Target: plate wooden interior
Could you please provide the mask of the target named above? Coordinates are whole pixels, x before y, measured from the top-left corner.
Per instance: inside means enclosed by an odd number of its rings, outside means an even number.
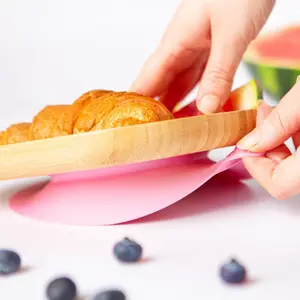
[[[171,157],[215,149],[234,145],[244,136],[255,128],[256,118],[256,110],[247,110],[222,113],[170,120],[92,132],[16,144],[0,146],[0,180],[5,180],[37,176],[41,176],[94,169],[153,160]]]

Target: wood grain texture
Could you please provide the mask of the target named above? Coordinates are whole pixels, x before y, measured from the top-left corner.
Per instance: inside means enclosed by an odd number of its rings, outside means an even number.
[[[204,151],[235,145],[245,135],[255,128],[256,118],[256,109],[246,111],[238,111],[163,121],[125,127],[96,131],[22,143],[0,146],[0,180],[4,180],[29,177],[40,176],[93,169],[165,158]]]

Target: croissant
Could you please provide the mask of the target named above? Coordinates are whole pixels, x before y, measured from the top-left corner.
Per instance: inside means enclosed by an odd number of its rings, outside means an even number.
[[[93,131],[139,124],[174,119],[173,115],[161,102],[157,101],[150,97],[131,92],[117,92],[99,89],[90,91],[82,95],[71,104],[49,105],[43,108],[33,119],[31,123],[20,123],[11,125],[5,130],[0,133],[0,145],[4,145],[43,139],[56,137]]]
[[[123,92],[110,92],[112,93],[107,93],[93,101],[87,102],[82,109],[75,124],[73,133],[78,133],[104,129],[113,128],[157,121],[172,119],[174,117],[171,113],[162,103],[157,101],[150,97],[142,96],[135,93]]]
[[[31,125],[30,123],[18,123],[10,126],[4,131],[3,130],[0,134],[0,143],[1,145],[17,143],[24,142],[28,141],[28,131]]]

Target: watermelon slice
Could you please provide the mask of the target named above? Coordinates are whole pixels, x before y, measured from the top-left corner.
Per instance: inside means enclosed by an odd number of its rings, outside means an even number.
[[[266,90],[277,102],[292,88],[295,83],[297,78],[300,74],[300,25],[293,26],[285,27],[277,31],[272,32],[259,35],[249,46],[243,58],[244,63],[253,77],[259,80],[264,90]]]
[[[256,80],[253,79],[246,84],[232,91],[231,95],[223,107],[221,111],[226,112],[238,110],[245,110],[256,109],[259,101],[262,97],[262,90],[260,86]],[[179,105],[175,106],[173,112],[174,118],[178,118],[195,116],[203,114],[197,109],[196,102],[197,101],[193,101],[193,102],[181,108]]]

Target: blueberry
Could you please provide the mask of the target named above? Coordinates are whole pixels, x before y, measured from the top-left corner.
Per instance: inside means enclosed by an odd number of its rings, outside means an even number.
[[[142,246],[135,242],[136,241],[131,240],[128,238],[124,238],[124,239],[116,244],[115,245],[113,249],[114,256],[119,260],[123,262],[135,262],[139,261],[142,255],[142,250],[143,252]]]
[[[220,270],[220,275],[223,280],[228,283],[240,283],[246,280],[246,270],[244,266],[240,264],[237,260],[233,259],[231,259],[231,261],[223,265]]]
[[[47,298],[50,300],[75,300],[77,296],[77,289],[75,283],[70,279],[66,277],[61,277],[53,280],[48,284],[46,291]]]
[[[0,252],[0,275],[8,275],[16,272],[20,269],[21,265],[21,259],[19,255],[15,252],[11,250],[3,249],[1,249]]]
[[[116,290],[109,290],[101,292],[94,297],[93,300],[124,300],[126,299],[125,295],[122,291]]]

